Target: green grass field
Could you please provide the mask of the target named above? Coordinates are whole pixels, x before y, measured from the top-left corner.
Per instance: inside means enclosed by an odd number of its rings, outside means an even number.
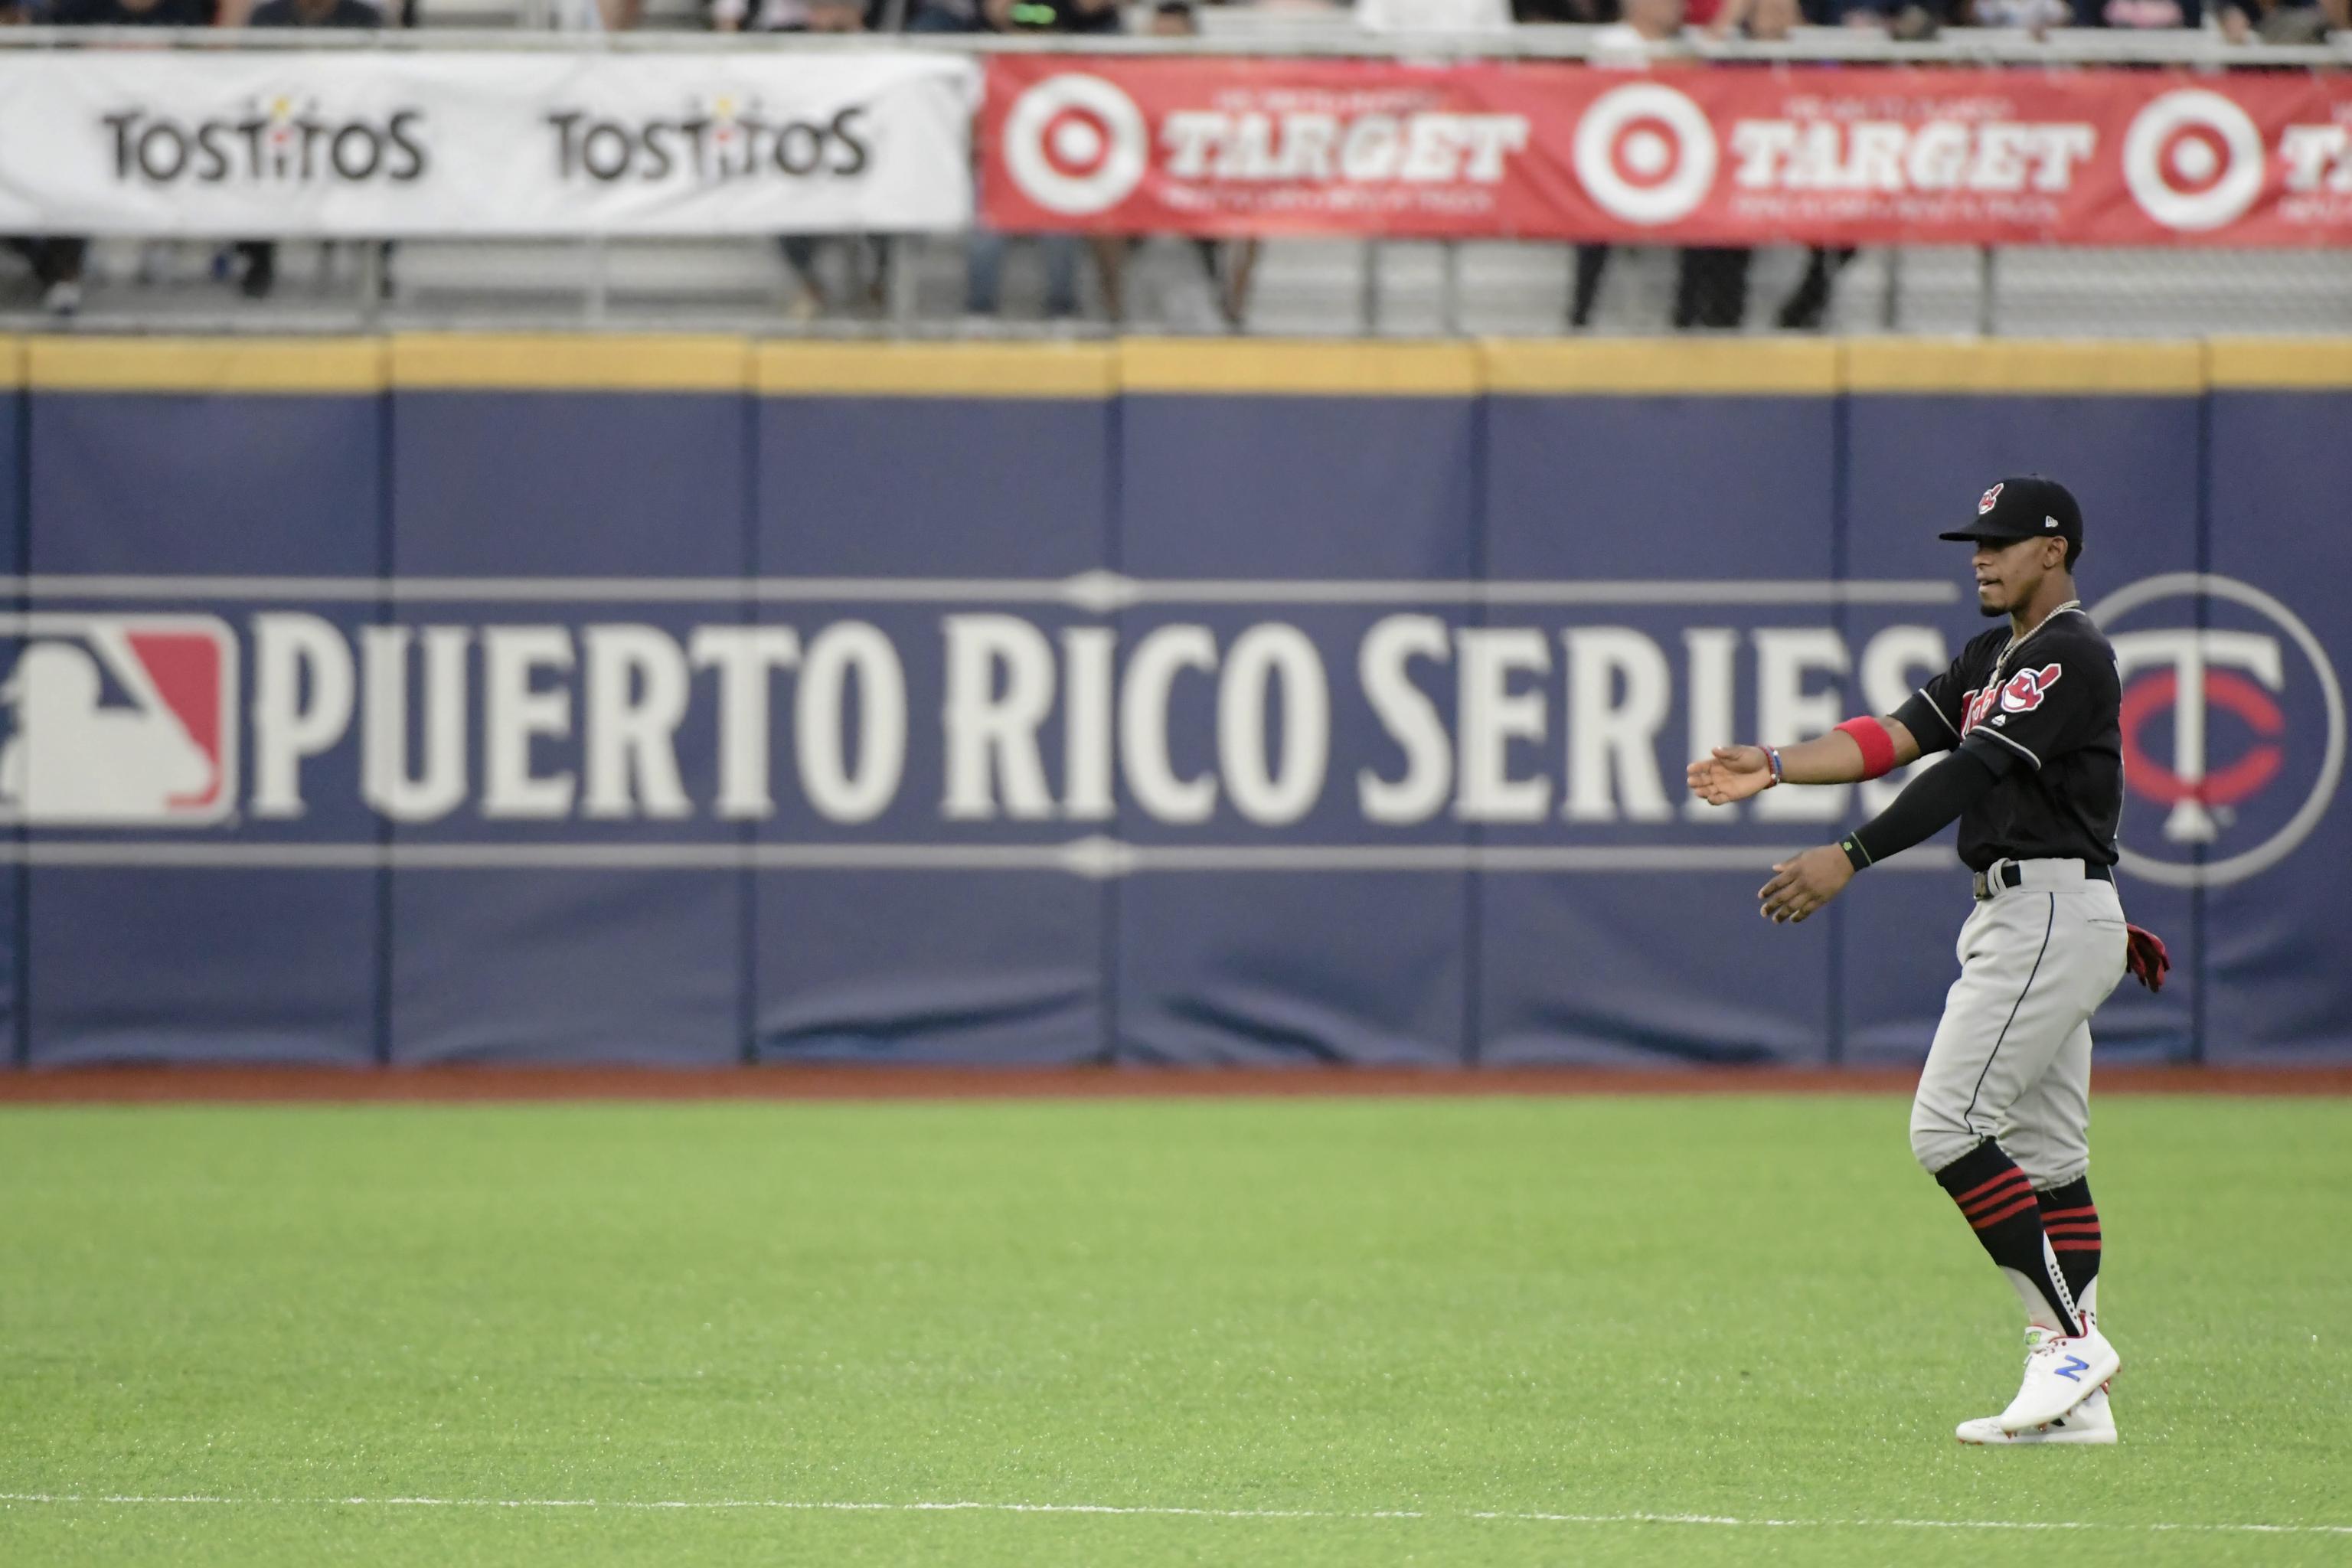
[[[2126,1360],[2114,1394],[2124,1443],[2114,1449],[1964,1450],[1950,1427],[2006,1403],[2018,1373],[2018,1308],[1945,1198],[1910,1163],[1896,1099],[1746,1098],[496,1107],[17,1109],[0,1116],[0,1562],[47,1564],[1139,1564],[1971,1563],[2053,1549],[2064,1565],[2347,1563],[2352,1547],[2352,1101],[2112,1099],[2100,1106],[2095,1178],[2109,1243],[2102,1315]]]

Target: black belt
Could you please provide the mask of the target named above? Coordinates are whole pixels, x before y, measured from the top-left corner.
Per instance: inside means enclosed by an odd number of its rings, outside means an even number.
[[[1972,887],[1975,900],[1982,901],[1991,898],[1995,880],[2002,889],[2014,889],[2022,885],[2021,868],[2013,859],[1998,862],[1994,873],[1978,872],[1972,874]],[[2085,879],[2115,883],[2114,868],[2103,864],[2083,862]]]

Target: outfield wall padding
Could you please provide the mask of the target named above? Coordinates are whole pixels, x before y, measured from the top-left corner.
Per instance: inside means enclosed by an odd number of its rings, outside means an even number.
[[[1771,928],[1753,902],[1778,854],[1833,837],[1899,787],[1776,792],[1730,813],[1687,801],[1681,768],[1708,739],[1797,738],[1857,710],[1887,710],[1979,629],[1962,548],[1936,541],[2004,473],[2049,472],[2074,487],[2090,521],[2080,584],[2126,658],[2126,908],[2170,941],[2178,968],[2163,997],[2121,989],[2094,1026],[2109,1055],[2242,1064],[2352,1058],[2352,942],[2333,921],[2352,832],[2341,805],[2345,671],[2352,347],[2244,341],[2139,345],[1823,342],[907,345],[427,336],[298,341],[0,340],[0,541],[17,567],[0,712],[0,995],[21,1061],[1158,1064],[1903,1063],[1925,1053],[1969,900],[1948,836],[1865,876],[1818,921]]]
[[[25,439],[30,403],[24,391],[24,347],[21,340],[0,334],[0,547],[12,572],[25,571],[24,505],[26,486]],[[16,858],[0,870],[0,1015],[5,1021],[0,1031],[10,1063],[20,1066],[28,1058],[29,1044],[22,986],[25,933],[21,918],[24,896],[21,831],[11,824],[5,841]],[[22,598],[12,593],[8,608],[21,612]]]

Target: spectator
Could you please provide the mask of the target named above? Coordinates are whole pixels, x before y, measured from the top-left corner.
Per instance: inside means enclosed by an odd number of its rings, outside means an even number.
[[[201,27],[212,25],[211,0],[55,0],[48,17],[52,25],[62,26],[160,26]]]
[[[1251,276],[1259,252],[1259,244],[1255,238],[1224,244],[1209,237],[1192,237],[1186,242],[1201,260],[1220,318],[1229,330],[1239,331],[1244,323]],[[1145,236],[1103,236],[1091,241],[1101,280],[1106,311],[1115,323],[1126,320],[1126,273],[1129,263],[1146,241]],[[1157,0],[1145,29],[1150,37],[1174,38],[1197,37],[1200,26],[1191,0]]]
[[[1618,68],[1643,68],[1660,52],[1677,44],[1685,17],[1684,0],[1623,0],[1621,20],[1597,28],[1591,40],[1591,57],[1594,64]]]
[[[638,28],[643,21],[644,0],[557,0],[551,12],[551,26],[557,31],[594,33],[629,31]]]
[[[1746,247],[1686,247],[1679,252],[1672,323],[1678,331],[1696,328],[1736,330],[1743,323],[1748,296],[1748,277],[1753,251]]]
[[[1854,258],[1853,247],[1810,247],[1805,273],[1776,314],[1776,325],[1784,330],[1818,331],[1824,322],[1835,277]],[[1785,41],[1804,20],[1797,0],[1754,0],[1747,22],[1748,36],[1762,42]]]
[[[1124,21],[1117,0],[982,0],[982,14],[991,30],[1006,33],[1115,34],[1124,31]]]
[[[1934,38],[1948,18],[1951,0],[1829,0],[1840,25],[1883,31],[1898,42],[1918,42]]]
[[[2352,0],[2224,0],[2220,15],[2221,29],[2228,41],[2238,44],[2252,42],[2273,45],[2293,45],[2322,42],[2329,31],[2352,26],[2347,16]]]
[[[1836,278],[1857,254],[1853,247],[1812,247],[1809,251],[1806,270],[1777,314],[1776,324],[1785,331],[1818,331],[1823,326]]]
[[[1725,32],[1738,31],[1753,41],[1774,43],[1788,41],[1797,27],[1807,25],[1807,18],[1798,0],[1727,0],[1717,16],[1717,29]]]
[[[805,0],[807,16],[806,27],[809,32],[837,35],[864,33],[869,30],[870,17],[862,0]]]
[[[1753,251],[1748,247],[1690,247],[1680,252],[1672,319],[1677,330],[1696,327],[1736,329],[1744,322]],[[1706,30],[1717,37],[1735,28],[1759,41],[1782,42],[1801,18],[1794,0],[1731,0],[1717,8]]]
[[[37,279],[40,251],[47,242],[18,237],[0,237],[0,246],[20,256],[35,268]],[[0,27],[28,25],[32,19],[24,0],[0,0]]]
[[[971,33],[982,30],[978,0],[914,0],[903,30],[911,33]]]
[[[1694,247],[1685,248],[1680,259],[1674,317],[1675,327],[1737,328],[1742,324],[1746,312],[1752,250],[1743,247]],[[1777,314],[1777,324],[1784,330],[1818,330],[1825,314],[1834,275],[1854,256],[1853,248],[1810,248],[1806,272]],[[1727,0],[1711,31],[1732,28],[1759,42],[1785,42],[1805,20],[1798,0]]]
[[[751,32],[773,33],[804,32],[809,30],[810,0],[713,0],[710,16],[713,30],[725,33]]]
[[[1355,0],[1353,14],[1358,25],[1369,30],[1388,33],[1444,33],[1456,35],[1508,28],[1516,21],[1507,0]]]
[[[378,18],[373,25],[381,28],[412,28],[417,26],[417,9],[421,0],[362,0],[378,13]],[[258,25],[252,18],[257,8],[257,0],[215,0],[215,26],[225,27],[246,27]]]
[[[2183,27],[2202,27],[2201,0],[2074,0],[2075,26],[2147,29]]]
[[[1117,0],[979,0],[978,26],[986,30],[1006,33],[1101,34],[1120,32],[1123,25]],[[1011,237],[977,227],[968,240],[966,311],[973,317],[994,316],[1000,309],[1003,262]],[[1077,268],[1081,246],[1076,236],[1065,234],[1037,237],[1046,270],[1045,316],[1064,320],[1077,315]]]
[[[2073,18],[2072,0],[1967,0],[1967,17],[1970,26],[2015,29],[2028,32],[2036,41],[2044,38],[2050,29],[2071,25]]]
[[[1679,252],[1672,321],[1676,328],[1737,329],[1744,320],[1751,250],[1738,247],[1688,247]],[[1678,40],[1689,13],[1683,0],[1627,0],[1624,22],[1595,33],[1592,57],[1596,66],[1644,66],[1655,52]],[[1608,246],[1579,245],[1570,311],[1571,325],[1588,325],[1609,255]],[[1710,29],[1735,24],[1750,7],[1738,0],[1725,6],[1717,0],[1703,0]],[[1782,37],[1800,17],[1792,0],[1757,0],[1760,5],[1786,7],[1773,37]]]
[[[1590,62],[1603,68],[1645,68],[1656,55],[1679,41],[1684,17],[1684,0],[1625,0],[1622,21],[1596,29],[1591,43]],[[1574,277],[1570,305],[1570,325],[1580,330],[1589,324],[1611,250],[1606,244],[1588,243],[1575,246]]]
[[[244,25],[256,28],[290,28],[375,29],[384,26],[384,14],[363,0],[266,0],[247,16]],[[266,298],[274,289],[277,246],[269,241],[245,241],[235,247],[244,265],[239,289],[249,299]]]
[[[906,30],[913,32],[994,32],[1009,34],[1117,34],[1125,29],[1118,0],[917,0]]]
[[[48,19],[54,26],[121,27],[203,27],[211,23],[209,0],[58,0]],[[31,242],[27,253],[44,293],[44,307],[57,316],[71,316],[79,310],[83,299],[82,278],[89,241],[76,237],[51,237]]]
[[[383,10],[364,0],[266,0],[252,10],[246,25],[256,28],[304,27],[376,29],[385,26],[386,17]]]
[[[894,252],[887,239],[800,234],[782,237],[782,251],[801,289],[793,313],[805,321],[839,306],[825,284],[820,268],[820,249],[834,245],[843,251],[850,289],[874,307],[880,304]],[[813,33],[854,34],[868,30],[861,0],[804,0],[803,30]]]

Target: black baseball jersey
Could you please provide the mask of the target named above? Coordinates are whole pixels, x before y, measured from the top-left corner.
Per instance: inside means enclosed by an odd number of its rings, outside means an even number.
[[[2000,858],[2077,858],[2096,865],[2113,866],[2122,796],[2119,675],[2113,647],[2076,603],[2069,602],[2014,645],[2005,625],[1970,640],[1945,673],[1932,679],[1896,712],[1927,754],[1960,748],[1999,763],[1995,786],[1961,814],[1958,847],[1963,863],[1980,872]]]

